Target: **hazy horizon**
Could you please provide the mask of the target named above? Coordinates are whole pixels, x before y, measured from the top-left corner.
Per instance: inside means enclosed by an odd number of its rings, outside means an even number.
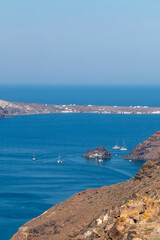
[[[26,1],[14,0],[16,1],[7,0],[0,3],[0,28],[1,32],[0,49],[1,54],[0,63],[0,84],[18,84],[79,85],[146,85],[151,84],[155,85],[160,84],[160,49],[159,45],[160,39],[159,27],[160,23],[160,1],[156,0],[152,2],[148,0],[134,1],[123,0],[121,1],[116,0],[110,1],[102,0],[98,2],[94,0],[68,1],[63,0],[59,1],[51,0],[41,1],[43,0]]]

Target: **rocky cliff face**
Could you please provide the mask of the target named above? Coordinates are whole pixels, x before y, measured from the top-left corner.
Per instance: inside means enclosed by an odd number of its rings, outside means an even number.
[[[159,157],[160,149],[160,131],[157,132],[146,140],[142,142],[136,146],[134,148],[129,154],[129,155],[122,157],[125,159],[130,159],[143,160],[147,160],[151,159],[154,160],[158,158]]]
[[[100,146],[93,150],[88,150],[82,157],[93,159],[108,159],[112,157],[109,151],[108,151],[102,146]]]
[[[111,186],[107,186],[97,189],[90,189],[76,194],[64,202],[56,205],[38,217],[32,220],[19,229],[18,233],[13,236],[11,240],[80,240],[84,239],[89,240],[99,239],[104,240],[144,240],[148,239],[152,240],[156,240],[160,239],[160,162],[158,161],[149,161],[143,165],[134,178],[122,183]]]

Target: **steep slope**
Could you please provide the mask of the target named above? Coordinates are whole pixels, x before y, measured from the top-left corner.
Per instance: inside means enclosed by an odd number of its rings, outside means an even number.
[[[143,160],[147,160],[151,159],[154,160],[158,158],[159,157],[160,149],[160,131],[158,131],[146,140],[142,142],[136,146],[134,148],[129,154],[129,155],[122,157],[125,159],[130,159]]]
[[[143,165],[134,178],[122,183],[111,186],[107,186],[97,189],[90,189],[76,194],[64,202],[61,203],[54,206],[40,216],[32,220],[19,229],[18,233],[13,236],[11,240],[53,240],[94,239],[127,240],[133,239],[138,240],[154,239],[158,240],[160,236],[160,162],[158,161],[149,161]]]

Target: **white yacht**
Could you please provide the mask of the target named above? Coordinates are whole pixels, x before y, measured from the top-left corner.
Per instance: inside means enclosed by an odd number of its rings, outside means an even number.
[[[102,162],[103,162],[103,159],[100,159],[97,161]]]
[[[117,150],[121,148],[117,145],[116,144],[113,148],[112,146],[112,149]]]
[[[125,147],[121,147],[120,150],[123,151],[127,151],[127,148]]]
[[[127,151],[127,149],[124,139],[123,140],[123,146],[119,149],[122,151]]]
[[[36,161],[36,157],[34,155],[32,159],[34,161]]]
[[[120,148],[118,145],[118,141],[116,141],[116,145],[111,148],[115,150],[121,149]]]
[[[59,164],[63,163],[62,162],[60,158],[60,154],[57,162]]]

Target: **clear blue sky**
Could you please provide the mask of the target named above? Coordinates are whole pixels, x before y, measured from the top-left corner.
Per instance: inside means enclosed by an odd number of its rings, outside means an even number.
[[[18,83],[81,84],[139,84],[160,83],[160,0],[99,0],[5,0],[0,0],[0,83]]]

